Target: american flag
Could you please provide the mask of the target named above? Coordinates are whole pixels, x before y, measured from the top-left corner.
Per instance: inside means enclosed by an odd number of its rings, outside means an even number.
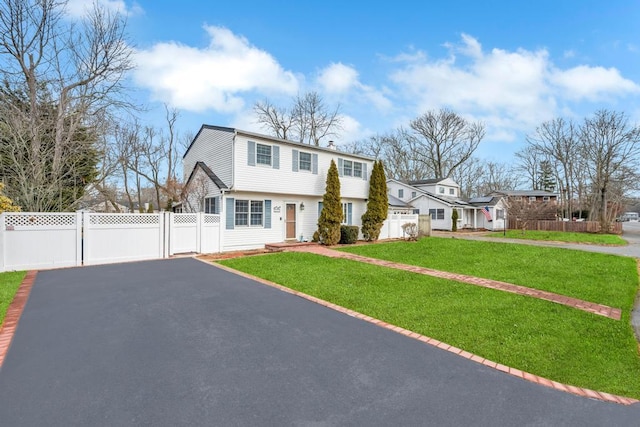
[[[481,209],[483,210],[481,210],[485,217],[490,223],[492,220],[489,208],[490,207],[486,206]]]

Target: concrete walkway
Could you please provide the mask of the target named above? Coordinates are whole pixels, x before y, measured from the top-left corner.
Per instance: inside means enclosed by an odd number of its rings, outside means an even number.
[[[564,305],[577,309],[617,320],[621,319],[621,309],[586,301],[550,292],[512,284],[504,282],[461,274],[448,272],[372,258],[344,252],[333,250],[321,245],[303,245],[286,248],[285,251],[312,253],[329,257],[347,259],[360,262],[431,276],[498,290],[545,300]]]

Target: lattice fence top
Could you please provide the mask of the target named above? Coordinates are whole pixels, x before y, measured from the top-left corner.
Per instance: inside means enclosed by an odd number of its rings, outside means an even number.
[[[7,213],[5,216],[4,228],[23,227],[41,227],[64,226],[76,226],[77,215],[73,213],[21,213]]]
[[[204,223],[207,224],[219,224],[220,222],[220,215],[210,214],[205,214],[204,217]]]
[[[130,225],[159,224],[159,215],[155,214],[89,214],[89,225]]]
[[[173,223],[176,224],[193,224],[197,223],[197,214],[194,214],[188,213],[186,214],[174,214],[173,217]]]

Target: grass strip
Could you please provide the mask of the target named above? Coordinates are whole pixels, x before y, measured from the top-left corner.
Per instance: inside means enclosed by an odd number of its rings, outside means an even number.
[[[7,310],[15,295],[20,285],[26,274],[23,270],[18,272],[8,272],[0,273],[0,326],[3,323]]]
[[[427,237],[415,242],[399,241],[339,248],[343,251],[374,258],[497,280],[552,292],[614,307],[625,309],[632,306],[638,284],[636,259],[614,255],[566,249],[481,241],[446,238]]]
[[[507,230],[506,233],[500,232],[495,232],[486,234],[487,237],[518,239],[542,241],[548,241],[589,244],[623,246],[628,244],[621,236],[610,234],[578,233],[572,232],[527,230],[524,234],[521,230]]]
[[[450,344],[496,362],[560,382],[640,399],[640,359],[637,345],[629,321],[629,307],[625,307],[621,321],[612,320],[541,300],[455,282],[342,259],[333,259],[306,253],[281,253],[269,255],[225,260],[222,264],[280,284]]]

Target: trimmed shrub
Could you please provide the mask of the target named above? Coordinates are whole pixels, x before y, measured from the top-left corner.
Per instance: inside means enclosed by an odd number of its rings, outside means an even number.
[[[458,214],[458,210],[454,208],[452,211],[452,217],[451,215],[452,223],[452,230],[453,232],[457,231]]]
[[[327,175],[326,184],[326,190],[323,199],[323,205],[318,222],[318,240],[325,245],[336,245],[340,240],[340,226],[343,219],[343,213],[340,192],[340,181],[337,166],[332,159]]]
[[[340,230],[340,239],[339,244],[355,244],[358,239],[359,230],[358,226],[348,225],[341,225]]]
[[[378,239],[384,221],[387,217],[388,209],[388,198],[386,180],[384,169],[382,161],[375,161],[370,179],[369,193],[366,212],[362,216],[362,233],[365,240],[370,241],[374,241]]]

